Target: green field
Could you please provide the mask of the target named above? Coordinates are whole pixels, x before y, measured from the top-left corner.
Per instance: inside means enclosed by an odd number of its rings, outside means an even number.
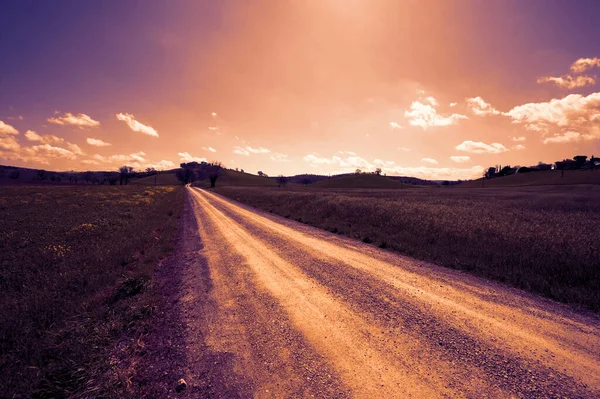
[[[217,187],[215,191],[234,199],[276,214],[417,258],[489,278],[557,300],[586,306],[596,311],[600,310],[600,241],[597,234],[600,223],[600,185],[572,185],[511,188],[468,189],[455,187],[438,187],[410,190],[345,189],[327,190]]]
[[[3,187],[0,191],[0,301],[2,308],[0,321],[0,397],[28,397],[51,398],[76,397],[120,397],[111,389],[118,389],[118,381],[112,381],[113,375],[105,372],[110,368],[108,351],[125,331],[136,331],[136,326],[152,313],[156,300],[151,294],[153,268],[171,248],[171,241],[178,228],[178,216],[182,210],[184,189],[180,187],[114,186],[89,186],[27,186]]]

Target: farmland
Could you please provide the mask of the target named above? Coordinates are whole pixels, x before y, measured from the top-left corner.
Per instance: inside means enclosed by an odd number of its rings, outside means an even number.
[[[581,305],[598,311],[600,307],[600,294],[597,289],[600,284],[600,241],[597,236],[600,223],[600,187],[596,185],[574,185],[513,188],[469,189],[454,187],[405,190],[316,189],[262,189],[227,187],[216,188],[217,193],[276,214],[417,258],[492,279],[560,301]]]
[[[152,295],[152,272],[158,261],[170,250],[183,202],[183,189],[174,187],[114,186],[61,187],[56,186],[3,187],[0,193],[0,298],[3,308],[0,318],[0,372],[4,377],[0,382],[0,391],[12,397],[64,397],[76,395],[83,397],[109,396],[105,382],[112,378],[106,352],[125,331],[135,331],[136,325],[151,313],[156,300]]]

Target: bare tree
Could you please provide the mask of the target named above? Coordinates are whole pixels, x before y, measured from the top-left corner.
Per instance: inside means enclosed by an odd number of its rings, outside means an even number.
[[[258,171],[257,175],[258,174],[259,177],[260,175],[261,177],[265,174],[261,171]]]
[[[374,173],[379,176],[381,175],[382,171],[382,169],[380,168],[376,168]]]
[[[356,175],[360,175],[362,172],[362,170],[357,168],[355,171],[355,173]]]

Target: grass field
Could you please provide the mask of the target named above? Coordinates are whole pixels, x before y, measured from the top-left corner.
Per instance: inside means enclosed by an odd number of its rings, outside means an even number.
[[[118,388],[106,353],[125,331],[130,331],[152,312],[155,299],[151,295],[152,272],[159,259],[170,250],[170,244],[178,225],[178,217],[183,205],[184,188],[131,186],[39,187],[5,187],[0,192],[0,302],[2,306],[0,319],[0,396],[52,398],[71,397],[112,397],[120,395],[110,390]]]
[[[500,187],[523,186],[556,185],[587,184],[600,184],[600,170],[593,171],[585,170],[564,170],[564,174],[561,178],[561,172],[556,170],[545,171],[525,173],[487,179],[483,183],[485,187]],[[463,188],[482,188],[482,179],[475,180],[463,183],[457,186]]]
[[[406,190],[305,190],[217,187],[216,191],[229,197],[273,213],[414,257],[496,280],[561,301],[585,306],[596,311],[600,310],[600,230],[600,186],[586,185],[582,186],[552,186],[493,189],[463,189],[452,187]]]

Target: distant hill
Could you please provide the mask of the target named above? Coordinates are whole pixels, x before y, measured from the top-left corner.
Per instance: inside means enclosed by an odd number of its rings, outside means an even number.
[[[169,172],[167,173],[159,173],[155,176],[153,175],[134,179],[130,180],[129,184],[137,184],[154,185],[156,182],[156,185],[181,185],[181,183],[176,177],[174,172]]]
[[[223,169],[216,182],[216,186],[247,186],[270,187],[277,186],[275,178],[269,177],[262,177],[260,176],[228,169]],[[208,187],[210,184],[208,180],[201,180],[192,184],[199,187]]]
[[[333,177],[330,179],[319,181],[310,186],[317,188],[369,188],[392,189],[399,189],[402,187],[410,187],[407,185],[401,185],[401,183],[387,177],[370,174],[362,174],[358,175],[354,174],[340,177]]]
[[[500,177],[496,177],[489,179],[485,179],[484,183],[484,187],[500,187],[523,186],[554,185],[583,184],[600,184],[600,171],[580,170],[565,170],[563,178],[559,170],[551,170],[549,171],[541,171],[511,175]],[[476,180],[465,182],[455,186],[459,188],[477,188],[482,187],[482,178]]]

